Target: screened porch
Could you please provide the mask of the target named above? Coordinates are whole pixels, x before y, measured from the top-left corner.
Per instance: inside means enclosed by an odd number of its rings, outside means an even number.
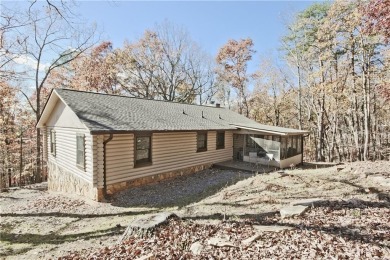
[[[288,167],[292,164],[296,165],[302,163],[302,150],[303,140],[302,135],[293,135],[289,136],[273,135],[251,134],[235,134],[234,139],[234,145],[235,159],[241,161],[264,164],[282,168]]]

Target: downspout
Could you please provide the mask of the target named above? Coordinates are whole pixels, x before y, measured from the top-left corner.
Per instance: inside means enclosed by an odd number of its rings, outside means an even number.
[[[103,169],[103,196],[105,200],[107,197],[107,193],[106,170],[106,147],[107,143],[111,141],[113,138],[113,134],[110,134],[109,138],[108,139],[103,141],[103,164],[104,162]]]

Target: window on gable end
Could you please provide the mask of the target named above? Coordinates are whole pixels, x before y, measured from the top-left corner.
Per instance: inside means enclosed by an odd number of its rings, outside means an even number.
[[[50,133],[50,151],[51,153],[55,158],[56,154],[56,134],[54,130],[51,130]]]
[[[85,170],[85,135],[83,134],[77,134],[76,139],[76,165],[84,170]]]

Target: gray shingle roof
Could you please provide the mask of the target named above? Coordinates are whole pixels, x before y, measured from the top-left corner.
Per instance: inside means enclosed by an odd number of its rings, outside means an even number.
[[[251,128],[259,130],[271,131],[284,134],[301,133],[306,133],[306,131],[263,125],[251,120],[228,109],[171,102],[141,99],[123,96],[112,95],[63,89],[56,89],[55,91],[61,98],[76,114],[91,132],[111,132],[134,131],[151,131],[206,130],[224,130],[242,128]]]

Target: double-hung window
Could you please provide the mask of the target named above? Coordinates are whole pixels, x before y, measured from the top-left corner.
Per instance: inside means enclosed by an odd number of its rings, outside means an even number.
[[[55,158],[56,154],[56,137],[55,132],[56,131],[52,130],[50,132],[50,151],[51,153]]]
[[[137,166],[148,165],[152,162],[151,157],[151,135],[136,135],[135,140],[135,165]]]
[[[76,165],[84,170],[85,170],[85,135],[83,134],[77,134],[76,139]]]
[[[224,149],[225,147],[225,132],[217,132],[216,147],[216,149]]]
[[[207,151],[207,132],[198,132],[197,135],[197,152]]]

